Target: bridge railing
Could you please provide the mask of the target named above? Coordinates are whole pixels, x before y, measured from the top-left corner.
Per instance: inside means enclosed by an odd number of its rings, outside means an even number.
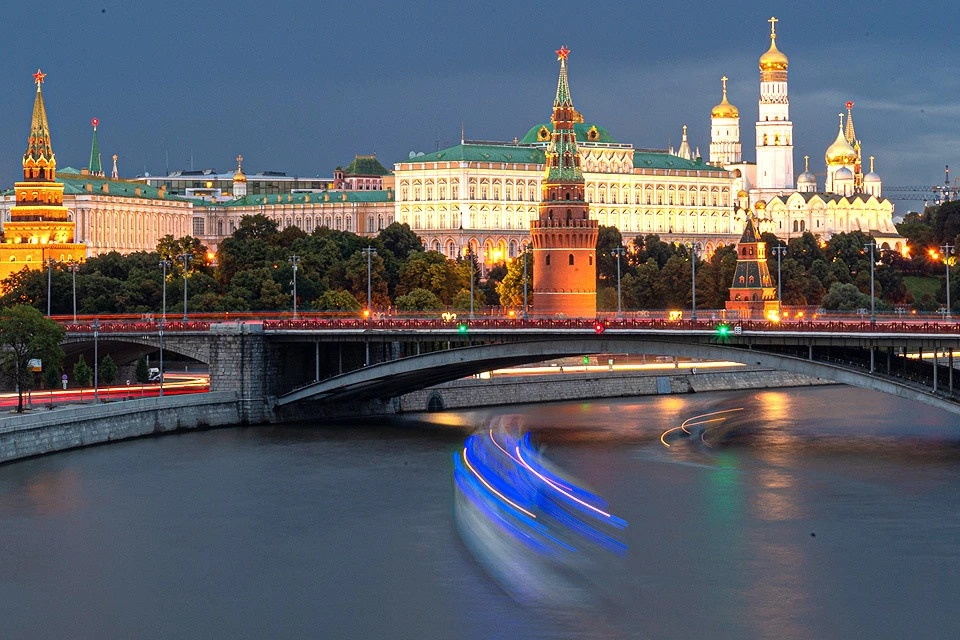
[[[156,333],[160,329],[161,320],[116,321],[102,321],[97,328],[99,333],[140,332]],[[175,321],[166,320],[162,325],[165,332],[204,332],[209,331],[211,322],[193,321],[184,322],[179,320]],[[71,322],[61,323],[68,333],[94,333],[93,321],[84,321],[75,323]]]

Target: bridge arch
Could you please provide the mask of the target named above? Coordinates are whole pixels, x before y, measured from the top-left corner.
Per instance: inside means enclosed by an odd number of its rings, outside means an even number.
[[[498,343],[433,352],[369,366],[302,387],[278,397],[275,404],[280,407],[306,401],[342,402],[388,398],[494,369],[588,354],[665,355],[708,360],[725,360],[791,372],[882,392],[934,406],[953,413],[960,413],[960,405],[949,402],[931,393],[875,375],[823,362],[720,344],[700,344],[659,339],[639,341],[627,339],[586,337],[557,341],[537,340],[521,342]]]

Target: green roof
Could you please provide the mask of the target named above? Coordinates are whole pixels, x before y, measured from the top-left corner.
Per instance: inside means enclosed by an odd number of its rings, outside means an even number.
[[[612,143],[616,142],[604,127],[591,123],[575,123],[574,128],[577,142],[589,142]],[[532,127],[519,142],[523,144],[531,144],[548,142],[553,131],[553,127],[552,123],[543,123]]]
[[[538,148],[508,144],[483,144],[463,143],[452,147],[401,161],[401,163],[416,163],[452,161],[512,163],[523,164],[543,164],[545,160],[544,151]]]
[[[95,195],[104,195],[124,197],[135,197],[151,199],[159,199],[176,200],[181,199],[170,195],[161,196],[158,189],[144,183],[115,180],[63,171],[58,171],[57,180],[64,184],[64,194],[79,195],[91,193]],[[103,187],[106,183],[108,191],[104,194]],[[92,185],[89,191],[86,185]],[[139,188],[139,195],[136,194]]]
[[[216,206],[237,207],[248,207],[264,205],[291,204],[310,204],[328,202],[392,202],[394,198],[393,190],[373,190],[369,191],[335,191],[313,192],[301,192],[289,194],[273,194],[269,195],[257,194],[247,195]]]
[[[388,170],[379,162],[375,155],[356,155],[354,160],[344,169],[345,175],[369,175],[382,176],[388,174]]]
[[[678,156],[662,153],[646,151],[640,151],[634,150],[634,168],[651,169],[684,170],[692,170],[727,171],[721,167],[705,164],[701,161],[684,159]]]
[[[65,167],[56,169],[56,173],[58,176],[62,174],[76,175],[80,175],[80,170],[69,166]]]

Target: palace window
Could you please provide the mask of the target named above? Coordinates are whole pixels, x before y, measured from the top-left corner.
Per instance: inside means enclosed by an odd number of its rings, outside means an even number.
[[[204,219],[201,217],[193,217],[193,236],[197,237],[205,235],[205,230]]]

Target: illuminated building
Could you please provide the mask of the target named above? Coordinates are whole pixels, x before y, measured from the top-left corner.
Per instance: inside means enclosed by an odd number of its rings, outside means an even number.
[[[359,190],[384,190],[384,177],[390,173],[377,159],[375,153],[371,155],[356,155],[354,160],[344,169],[338,166],[334,173],[334,188],[338,190],[354,191]]]
[[[557,52],[560,63],[558,86],[551,119],[553,129],[545,155],[546,170],[543,179],[538,219],[531,222],[530,230],[534,261],[533,280],[533,308],[537,315],[565,315],[575,317],[591,317],[596,315],[596,275],[595,252],[598,233],[598,222],[590,218],[589,206],[584,199],[585,185],[574,127],[577,115],[569,89],[567,67],[568,50],[564,46]]]
[[[74,225],[63,202],[64,184],[56,181],[56,160],[52,149],[49,127],[41,88],[45,75],[39,69],[34,76],[37,87],[27,148],[22,161],[24,179],[15,183],[10,220],[4,224],[4,239],[0,247],[0,279],[4,279],[26,267],[33,269],[42,268],[47,260],[68,261],[81,261],[85,255],[85,245],[74,242]]]
[[[737,262],[733,281],[730,290],[730,298],[725,304],[727,310],[736,312],[739,318],[762,318],[772,311],[776,312],[778,308],[776,289],[767,264],[766,243],[759,239],[752,215],[748,215],[743,234],[737,246]]]

